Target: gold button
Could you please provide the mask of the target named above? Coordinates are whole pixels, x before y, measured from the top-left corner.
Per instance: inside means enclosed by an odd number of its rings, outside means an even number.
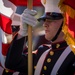
[[[55,54],[54,53],[53,51],[50,51],[50,54],[51,56]]]
[[[48,67],[44,66],[44,70],[47,70],[47,68]]]
[[[49,59],[48,57],[47,62],[50,63],[51,61],[50,57]]]
[[[59,48],[60,46],[60,44],[56,44],[56,48]]]
[[[6,69],[5,72],[8,73],[10,71]]]
[[[34,69],[36,69],[36,66],[34,66]]]

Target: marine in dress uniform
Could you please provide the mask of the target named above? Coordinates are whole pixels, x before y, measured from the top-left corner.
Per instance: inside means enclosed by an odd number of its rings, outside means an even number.
[[[19,30],[19,25],[15,26],[17,25],[12,25],[11,27],[12,29],[13,35],[14,37],[15,33],[16,35]],[[12,74],[16,72],[15,71],[6,69],[4,69],[2,75],[14,75]]]
[[[11,26],[12,32],[13,37],[16,35],[19,30],[20,24],[20,15],[15,13],[16,9],[16,6],[9,1],[7,0],[3,0],[1,1],[4,6],[4,8],[3,8],[6,12],[5,13],[9,15],[10,15],[11,12],[10,9],[13,11],[14,11],[14,15],[13,18],[10,17],[12,20]],[[12,74],[16,71],[6,69],[6,68],[2,66],[3,70],[4,69],[2,73],[2,75],[14,75]],[[6,9],[9,9],[7,12]],[[6,17],[8,17],[7,15]],[[2,5],[2,7],[3,7],[3,6]],[[3,11],[3,10],[2,9],[2,11]],[[9,12],[9,13],[8,14],[8,12]],[[5,53],[6,53],[6,52],[5,51]]]
[[[75,71],[75,57],[74,53],[69,49],[71,48],[67,48],[67,45],[65,41],[61,41],[61,42],[54,43],[49,45],[42,45],[38,48],[38,52],[37,53],[33,55],[34,62],[33,66],[34,64],[34,75],[73,75]],[[20,42],[22,41],[23,43],[24,39],[23,37],[22,39],[14,41],[16,43],[13,43],[14,45],[13,49],[12,47],[12,52],[14,50],[19,51],[18,52],[17,56],[15,51],[14,52],[14,54],[12,54],[13,52],[11,54],[10,58],[14,58],[13,59],[13,62],[12,59],[10,59],[10,61],[8,61],[9,59],[7,57],[6,66],[7,67],[13,70],[22,72],[23,74],[23,72],[27,73],[27,64],[28,66],[27,61],[27,54],[23,54],[22,56],[22,50],[19,50],[23,47],[20,46],[24,44]],[[16,48],[18,48],[18,47],[19,45],[19,49]],[[14,56],[14,57],[11,56],[15,55]],[[8,55],[9,57],[9,54]],[[18,58],[15,58],[16,57]],[[14,63],[11,63],[12,62]],[[8,63],[10,64],[7,64]]]
[[[52,38],[50,39],[52,40],[50,44],[44,44],[38,47],[37,51],[33,52],[33,75],[74,75],[75,71],[75,56],[73,52],[72,52],[70,48],[64,40],[59,41],[55,42],[52,42],[56,40],[57,40],[60,34],[62,29],[62,25],[63,25],[61,21],[61,25],[58,30],[55,36]],[[25,37],[23,37],[19,39],[17,39],[17,36],[19,35],[16,35],[12,43],[11,44],[11,45],[7,54],[6,63],[5,62],[6,67],[12,70],[18,71],[24,73],[26,75],[27,75],[28,71],[28,61],[27,52],[25,55],[23,52],[23,48]],[[50,22],[54,21],[56,22],[58,20],[63,19],[62,13],[60,12],[58,7],[57,5],[59,1],[60,0],[48,0],[44,2],[44,0],[41,0],[45,8],[45,14],[38,20],[45,20],[43,21],[50,20],[52,21]],[[50,21],[44,23],[47,24],[43,26],[46,27],[47,27],[47,26],[49,22]],[[62,38],[61,36],[60,40]],[[51,8],[50,6],[51,4]],[[49,41],[49,38],[48,39]]]

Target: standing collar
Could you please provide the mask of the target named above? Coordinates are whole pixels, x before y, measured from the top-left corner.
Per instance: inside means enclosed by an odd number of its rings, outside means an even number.
[[[56,49],[56,50],[60,49],[65,48],[68,46],[66,42],[67,41],[59,41],[61,42],[52,43],[52,49]]]

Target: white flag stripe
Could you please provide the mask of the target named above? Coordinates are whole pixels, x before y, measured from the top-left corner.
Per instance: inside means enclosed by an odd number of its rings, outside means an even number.
[[[0,60],[1,66],[5,68],[4,63],[5,65],[5,56],[2,55],[2,37],[0,37]],[[0,36],[1,34],[1,28],[0,30]]]
[[[12,40],[12,34],[9,34],[5,33],[0,27],[0,30],[1,34],[0,34],[2,37],[2,43],[6,44],[11,42]]]
[[[16,11],[16,6],[9,1],[7,0],[0,0],[0,13],[8,17],[11,17],[13,13],[14,12]],[[14,11],[13,11],[13,10],[14,10]]]

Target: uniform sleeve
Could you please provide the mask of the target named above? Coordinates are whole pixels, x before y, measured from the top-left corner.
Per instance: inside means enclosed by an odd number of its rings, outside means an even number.
[[[22,55],[23,47],[25,37],[24,37],[20,39],[16,40],[16,36],[15,38],[11,44],[11,46],[9,48],[7,55],[5,64],[6,68],[17,71],[22,72],[27,72],[27,64],[28,66],[27,62],[28,63],[27,59],[27,55]]]

